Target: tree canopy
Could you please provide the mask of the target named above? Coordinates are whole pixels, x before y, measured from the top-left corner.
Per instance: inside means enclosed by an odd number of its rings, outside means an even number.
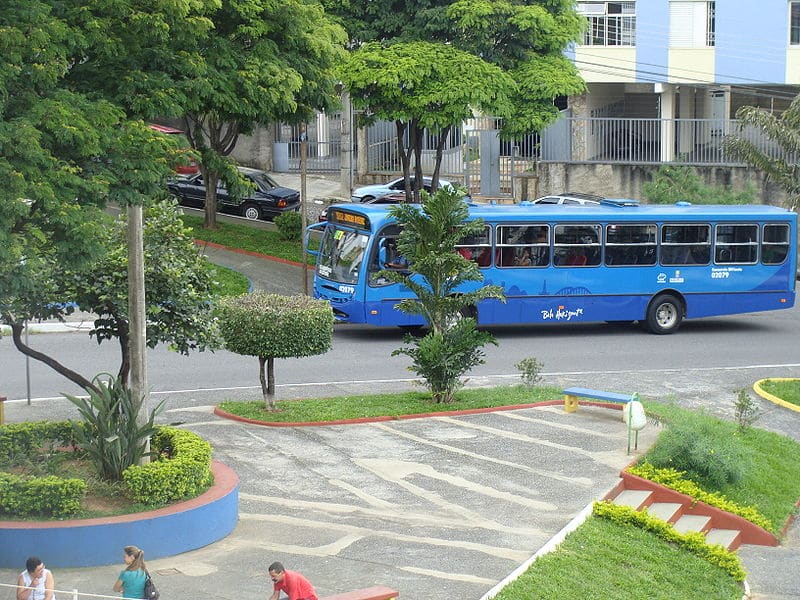
[[[527,0],[491,2],[484,0],[386,2],[326,0],[327,8],[348,30],[353,51],[349,61],[340,71],[340,76],[351,95],[355,106],[364,109],[367,115],[395,121],[399,137],[409,135],[408,148],[400,143],[401,154],[408,156],[425,128],[445,139],[450,127],[458,126],[464,118],[463,100],[474,102],[470,109],[504,119],[501,135],[506,138],[517,138],[543,128],[558,117],[553,98],[583,92],[585,85],[576,68],[562,53],[568,44],[578,39],[585,24],[569,0]],[[417,122],[417,104],[424,104],[426,123]],[[428,95],[422,94],[418,82],[424,79]],[[441,161],[441,153],[437,152],[436,175]],[[422,96],[418,101],[403,96]],[[459,69],[455,61],[461,61],[465,67]]]
[[[38,0],[11,0],[0,5],[0,174],[5,183],[0,190],[0,319],[7,324],[20,327],[25,320],[57,316],[65,311],[57,284],[59,273],[94,260],[102,250],[99,232],[103,226],[100,211],[107,201],[138,205],[163,192],[163,183],[170,170],[169,160],[175,146],[165,137],[149,129],[143,122],[126,120],[124,111],[100,94],[79,92],[67,83],[67,75],[84,54],[84,32],[58,16],[49,3]]]
[[[790,209],[794,210],[800,202],[800,165],[797,160],[800,150],[800,94],[781,115],[777,116],[766,110],[750,106],[741,107],[736,114],[741,132],[732,134],[726,138],[725,145],[726,149],[739,157],[752,166],[766,173],[767,177],[782,187],[787,192]],[[762,145],[756,144],[742,133],[747,128],[754,128],[764,134],[778,149],[778,153],[765,152]]]
[[[417,181],[422,182],[420,155],[423,129],[440,132],[440,141],[446,140],[449,128],[472,116],[474,110],[483,110],[498,115],[508,114],[513,110],[508,98],[515,84],[511,77],[497,67],[469,54],[447,45],[418,41],[387,46],[377,43],[364,44],[352,53],[349,60],[340,70],[339,76],[352,95],[354,106],[368,111],[371,116],[396,122],[399,148],[404,148],[402,156],[404,173],[409,173],[412,153],[416,154]],[[442,149],[441,142],[437,150],[437,167],[433,174],[436,181]],[[411,138],[408,147],[403,147],[406,134]]]
[[[332,68],[345,57],[346,33],[329,19],[320,4],[312,0],[285,0],[279,3],[256,0],[157,0],[146,7],[133,0],[100,0],[88,5],[81,0],[68,0],[64,17],[83,26],[86,54],[70,72],[70,81],[80,89],[98,90],[124,108],[129,116],[142,118],[173,117],[182,119],[187,139],[200,158],[200,166],[206,185],[206,226],[216,226],[216,183],[223,178],[233,195],[242,195],[247,188],[229,157],[240,135],[251,133],[256,125],[270,125],[277,121],[303,122],[316,110],[330,110],[338,102]]]

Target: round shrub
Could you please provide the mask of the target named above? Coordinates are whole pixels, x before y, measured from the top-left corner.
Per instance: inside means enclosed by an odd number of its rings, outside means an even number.
[[[725,485],[738,482],[742,478],[746,464],[744,458],[733,437],[720,437],[712,434],[705,423],[692,421],[688,419],[681,419],[671,424],[661,435],[658,443],[647,455],[646,460],[658,468],[670,468],[685,472],[687,478],[713,488],[719,488]]]

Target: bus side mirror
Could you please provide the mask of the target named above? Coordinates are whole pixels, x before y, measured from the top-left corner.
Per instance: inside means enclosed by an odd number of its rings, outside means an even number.
[[[323,222],[324,223],[316,223],[311,225],[306,228],[304,239],[303,248],[306,253],[316,257],[319,255],[319,251],[310,249],[310,243],[309,245],[311,233],[322,229],[328,224]]]

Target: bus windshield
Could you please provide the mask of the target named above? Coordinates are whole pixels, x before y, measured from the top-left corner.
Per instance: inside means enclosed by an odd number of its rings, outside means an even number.
[[[353,284],[357,282],[368,240],[368,234],[345,228],[328,226],[325,230],[321,243],[317,266],[317,272],[324,278],[340,283]]]

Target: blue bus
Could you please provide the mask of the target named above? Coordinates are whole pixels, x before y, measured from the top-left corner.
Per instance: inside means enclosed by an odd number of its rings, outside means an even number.
[[[675,332],[684,319],[792,308],[794,304],[797,263],[797,214],[778,207],[758,205],[641,205],[635,200],[605,200],[598,205],[470,205],[468,219],[482,219],[485,225],[481,234],[462,241],[457,250],[480,266],[485,282],[468,285],[494,284],[503,287],[507,302],[483,300],[469,312],[482,325],[587,322],[639,322],[656,335]],[[381,269],[405,267],[392,254],[399,229],[384,205],[340,205],[330,207],[316,259],[313,296],[330,301],[337,322],[407,327],[424,326],[421,316],[405,314],[394,308],[399,300],[413,295],[405,285],[390,282],[380,274]]]

